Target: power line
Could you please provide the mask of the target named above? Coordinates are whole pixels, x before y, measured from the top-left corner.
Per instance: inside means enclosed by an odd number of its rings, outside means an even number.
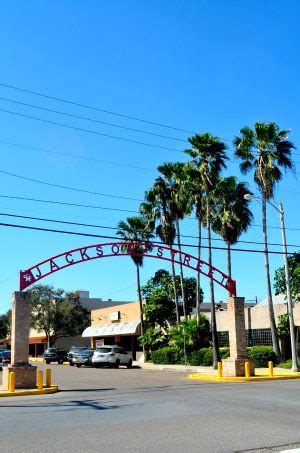
[[[65,234],[82,236],[87,237],[95,237],[105,239],[113,239],[120,240],[120,238],[116,236],[109,236],[99,235],[88,233],[76,232],[72,231],[60,230],[30,226],[13,224],[3,223],[1,221],[0,226],[30,230],[47,232]],[[253,249],[249,249],[231,248],[231,251],[235,251],[257,253],[265,253],[264,250]],[[227,251],[227,247],[222,247],[210,246],[212,247],[202,245],[201,248]],[[182,247],[197,248],[198,250],[199,246],[198,245],[190,244],[181,244]],[[286,253],[280,251],[268,251],[268,253],[281,255]],[[152,241],[153,244],[165,245],[165,243],[158,241]],[[175,242],[173,245],[178,246]],[[288,252],[285,254],[290,255],[290,253]]]
[[[167,150],[179,153],[182,153],[182,151],[167,147],[148,143],[122,137],[114,136],[109,134],[101,133],[100,132],[69,125],[41,118],[12,111],[4,109],[0,109],[1,112],[3,112],[22,117],[35,120],[46,123],[55,125],[88,133],[114,139],[137,144],[145,146],[154,148]]]
[[[21,214],[12,214],[0,212],[0,216],[3,216],[15,218],[20,218],[30,220],[34,220],[47,222],[52,223],[57,223],[71,225],[88,227],[104,229],[116,230],[120,229],[117,227],[109,226],[105,226],[97,224],[90,224],[77,222],[73,222],[64,220],[53,219],[37,217],[20,215]],[[240,240],[236,243],[245,243],[250,244],[263,245],[263,242],[253,241]],[[182,235],[181,233],[181,237],[186,238],[198,239],[198,236],[188,235]],[[289,244],[286,246],[291,247],[300,248],[300,245],[296,244]],[[273,246],[283,246],[279,243],[272,243],[268,242],[268,245]],[[212,238],[211,241],[219,241],[223,242],[223,239],[219,238]],[[208,237],[202,237],[203,240],[208,240]]]
[[[61,98],[48,95],[37,92],[24,89],[14,86],[2,83],[0,83],[0,86],[18,91],[23,92],[45,98],[65,103],[79,107],[87,108],[87,109],[104,113],[124,118],[136,121],[153,125],[165,128],[193,134],[196,132],[168,125],[147,120],[140,118],[122,114],[92,106],[68,100]]]
[[[128,197],[115,195],[104,193],[97,192],[89,190],[76,188],[74,187],[66,186],[48,182],[34,179],[5,171],[0,169],[0,173],[10,176],[16,177],[16,178],[28,181],[45,185],[58,188],[69,190],[73,191],[80,192],[102,196],[119,199],[129,200],[133,201],[137,201],[141,202],[142,200],[135,198]]]
[[[39,106],[18,101],[7,98],[0,97],[0,100],[4,100],[4,101],[24,106],[41,110],[66,116],[87,121],[105,125],[122,129],[134,132],[143,133],[145,134],[180,142],[187,142],[187,140],[156,133],[138,129],[128,127],[120,125],[114,123],[110,123],[98,120],[91,118],[60,111]]]
[[[61,152],[33,146],[27,145],[18,144],[10,142],[4,141],[0,141],[0,144],[2,144],[36,151],[40,151],[56,155],[62,155],[60,156],[75,158],[89,161],[102,163],[110,165],[136,169],[140,170],[151,171],[157,171],[152,168],[143,167],[129,164],[111,161],[95,158],[91,157],[87,157],[76,154]]]
[[[32,198],[22,197],[7,195],[0,195],[1,198],[15,199],[20,200],[30,201],[37,202],[53,204],[65,205],[72,206],[88,208],[97,209],[107,210],[111,211],[115,211],[131,213],[137,213],[138,211],[122,209],[105,207],[92,205],[89,205],[74,203],[65,202],[48,200],[36,199]]]

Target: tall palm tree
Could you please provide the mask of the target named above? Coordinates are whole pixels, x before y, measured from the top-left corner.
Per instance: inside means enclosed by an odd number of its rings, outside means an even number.
[[[291,156],[291,152],[295,147],[292,142],[288,139],[288,130],[280,130],[279,126],[273,122],[256,122],[253,128],[245,127],[240,130],[240,135],[234,139],[235,155],[242,160],[240,167],[241,173],[247,173],[254,169],[254,180],[262,196],[262,212],[263,234],[264,245],[265,267],[270,321],[273,349],[279,360],[281,355],[276,327],[272,297],[269,263],[267,231],[267,214],[266,205],[267,201],[273,198],[275,189],[277,184],[282,178],[282,170],[294,168]]]
[[[173,162],[166,162],[166,163],[158,167],[158,170],[165,178],[170,190],[170,207],[172,216],[175,220],[176,231],[178,246],[180,252],[179,256],[180,270],[180,277],[182,300],[184,318],[187,320],[185,291],[184,286],[184,281],[182,260],[181,251],[182,253],[180,230],[180,220],[183,220],[185,216],[190,215],[192,208],[192,203],[190,186],[186,170],[186,164],[179,162],[171,163]]]
[[[141,203],[140,210],[141,214],[146,218],[151,229],[155,230],[158,237],[172,249],[176,235],[176,230],[174,224],[174,219],[170,205],[170,201],[171,197],[170,188],[166,181],[162,177],[157,177],[153,186],[149,191],[145,193],[145,202]],[[172,275],[174,290],[174,297],[176,312],[176,321],[178,325],[180,321],[178,298],[178,293],[176,283],[175,266],[172,258],[171,262],[172,268]]]
[[[247,186],[247,184],[243,182],[237,182],[237,178],[234,176],[230,176],[219,180],[213,193],[213,202],[211,207],[212,211],[212,230],[222,237],[227,246],[227,273],[231,278],[231,246],[237,243],[238,239],[242,233],[247,231],[251,224],[253,217],[251,210],[249,208],[249,201],[244,198],[247,193],[251,193]]]
[[[210,195],[213,189],[222,169],[226,167],[226,160],[228,159],[225,152],[226,146],[219,138],[208,133],[196,134],[188,139],[193,148],[184,151],[193,158],[193,163],[202,177],[205,190],[206,200],[206,226],[208,234],[208,260],[210,267],[212,264],[211,236],[211,220]],[[216,322],[215,306],[214,285],[212,278],[210,280],[211,310],[211,321],[212,339],[214,354],[214,368],[216,368],[217,364],[220,360]]]
[[[198,225],[198,239],[197,256],[200,261],[201,259],[202,233],[202,226],[205,215],[204,202],[204,186],[202,177],[198,170],[194,166],[193,162],[189,162],[186,167],[186,171],[189,179],[192,201],[192,205],[195,209],[195,213]],[[198,272],[196,272],[196,279],[197,283],[196,288],[196,309],[197,325],[200,326],[201,316],[200,312],[201,298],[201,274]]]
[[[132,245],[130,249],[132,252],[131,257],[136,267],[137,285],[137,290],[139,302],[140,309],[141,331],[141,335],[143,335],[144,329],[143,321],[142,302],[141,288],[140,277],[140,268],[143,264],[143,253],[146,248],[139,243],[143,242],[147,242],[154,237],[151,230],[145,220],[141,217],[136,216],[134,217],[128,217],[126,221],[119,222],[117,234],[122,237],[122,240],[132,242]]]

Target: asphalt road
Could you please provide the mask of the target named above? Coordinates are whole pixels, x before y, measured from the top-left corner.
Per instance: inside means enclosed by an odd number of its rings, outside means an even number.
[[[52,364],[54,380],[63,391],[55,395],[0,399],[0,452],[42,452],[146,452],[228,452],[267,449],[290,444],[300,444],[300,380],[288,381],[248,383],[209,383],[189,380],[185,373],[134,369],[104,369],[74,368]],[[45,370],[44,364],[38,367]]]

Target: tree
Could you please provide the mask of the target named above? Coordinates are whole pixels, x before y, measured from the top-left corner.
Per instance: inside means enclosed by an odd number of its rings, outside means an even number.
[[[212,213],[212,229],[214,232],[222,237],[227,246],[227,273],[231,278],[231,246],[237,243],[238,239],[243,232],[246,232],[251,224],[253,217],[252,213],[249,208],[249,200],[244,199],[244,194],[251,193],[246,183],[242,182],[237,183],[237,179],[234,175],[223,179],[219,179],[213,192],[212,199],[213,199],[211,207]]]
[[[298,302],[300,299],[300,252],[296,252],[289,256],[288,257],[288,263],[290,282],[291,294],[294,302]],[[284,265],[275,271],[274,282],[275,295],[281,294],[285,294],[286,299],[287,298],[286,293],[286,285],[285,270]]]
[[[205,190],[206,206],[206,226],[208,233],[208,261],[210,266],[212,266],[211,232],[211,208],[210,201],[211,193],[220,174],[222,169],[226,167],[226,160],[228,159],[226,155],[226,145],[217,137],[215,137],[208,133],[200,134],[196,134],[188,139],[193,148],[185,151],[193,160],[193,164],[201,176]],[[220,360],[216,323],[215,307],[214,284],[211,277],[210,282],[211,308],[211,326],[214,357],[214,368],[216,368],[217,364]]]
[[[175,326],[170,330],[169,335],[169,343],[171,346],[175,346],[179,348],[182,352],[187,353],[193,350],[208,346],[210,343],[211,336],[210,335],[210,328],[208,319],[203,315],[201,313],[200,320],[200,326],[197,325],[197,319],[186,320],[181,322],[179,326]]]
[[[156,235],[166,244],[172,249],[176,234],[176,230],[174,224],[174,218],[170,204],[171,200],[171,191],[170,187],[162,177],[157,177],[153,186],[145,195],[145,202],[141,203],[140,210],[142,214],[146,219],[151,229],[155,229]],[[179,311],[177,287],[175,283],[175,267],[172,254],[171,258],[172,274],[173,282],[175,307],[177,324],[180,322]]]
[[[256,122],[253,129],[245,127],[240,130],[240,135],[234,139],[235,153],[236,157],[242,160],[240,167],[241,173],[247,173],[254,170],[254,180],[262,196],[262,216],[266,281],[267,287],[269,314],[273,348],[278,360],[281,360],[281,355],[276,327],[272,297],[269,263],[267,228],[267,211],[266,207],[267,201],[273,198],[276,186],[282,178],[282,169],[286,170],[293,167],[293,163],[291,157],[291,151],[295,148],[291,141],[288,140],[288,130],[282,130],[273,122]]]
[[[183,267],[181,253],[182,249],[181,246],[180,225],[179,221],[184,219],[184,217],[190,214],[192,209],[192,199],[190,194],[190,190],[188,176],[186,172],[186,164],[179,162],[171,163],[173,162],[166,162],[166,163],[158,167],[158,171],[163,175],[168,185],[169,185],[170,203],[171,214],[175,221],[178,246],[180,252],[179,256],[181,289],[183,312],[185,320],[187,315],[186,310],[186,303],[184,287]]]
[[[173,322],[176,318],[176,314],[174,308],[174,303],[169,293],[166,289],[158,288],[154,288],[149,296],[146,300],[146,303],[143,308],[143,311],[147,325],[154,327],[158,324],[160,326],[166,329],[168,326],[168,322]]]
[[[8,310],[7,313],[0,315],[0,339],[4,339],[8,337],[10,335],[11,319],[11,310]]]
[[[151,244],[141,244],[141,242],[149,243],[149,241],[153,236],[151,229],[143,217],[128,217],[126,222],[123,221],[119,222],[117,234],[122,237],[123,240],[132,243],[130,246],[131,257],[136,267],[137,283],[137,290],[140,308],[141,331],[141,335],[143,335],[143,311],[140,278],[140,268],[143,264],[143,256],[146,251],[151,249]]]
[[[151,354],[152,352],[160,347],[164,346],[166,342],[166,337],[161,328],[158,328],[150,327],[145,330],[144,334],[139,337],[138,338],[139,343],[140,342],[147,352]]]
[[[59,338],[68,336],[73,337],[81,334],[84,329],[90,324],[90,314],[80,303],[78,293],[67,293],[61,289],[55,289],[51,286],[36,285],[29,291],[31,307],[31,327],[40,332],[45,333],[48,347],[54,345]]]

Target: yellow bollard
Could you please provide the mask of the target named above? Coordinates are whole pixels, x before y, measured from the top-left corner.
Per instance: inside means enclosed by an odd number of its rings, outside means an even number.
[[[246,378],[250,378],[250,364],[249,362],[245,362],[245,376]]]
[[[51,387],[51,369],[47,369],[46,372],[46,387],[49,388]]]
[[[222,377],[222,362],[218,362],[217,371],[218,369],[218,377]]]
[[[272,377],[274,376],[273,366],[273,362],[271,361],[269,361],[268,364],[269,372],[269,376]]]
[[[10,372],[9,375],[9,392],[15,392],[15,372]]]
[[[38,390],[42,390],[43,388],[43,371],[37,371],[37,386]]]

